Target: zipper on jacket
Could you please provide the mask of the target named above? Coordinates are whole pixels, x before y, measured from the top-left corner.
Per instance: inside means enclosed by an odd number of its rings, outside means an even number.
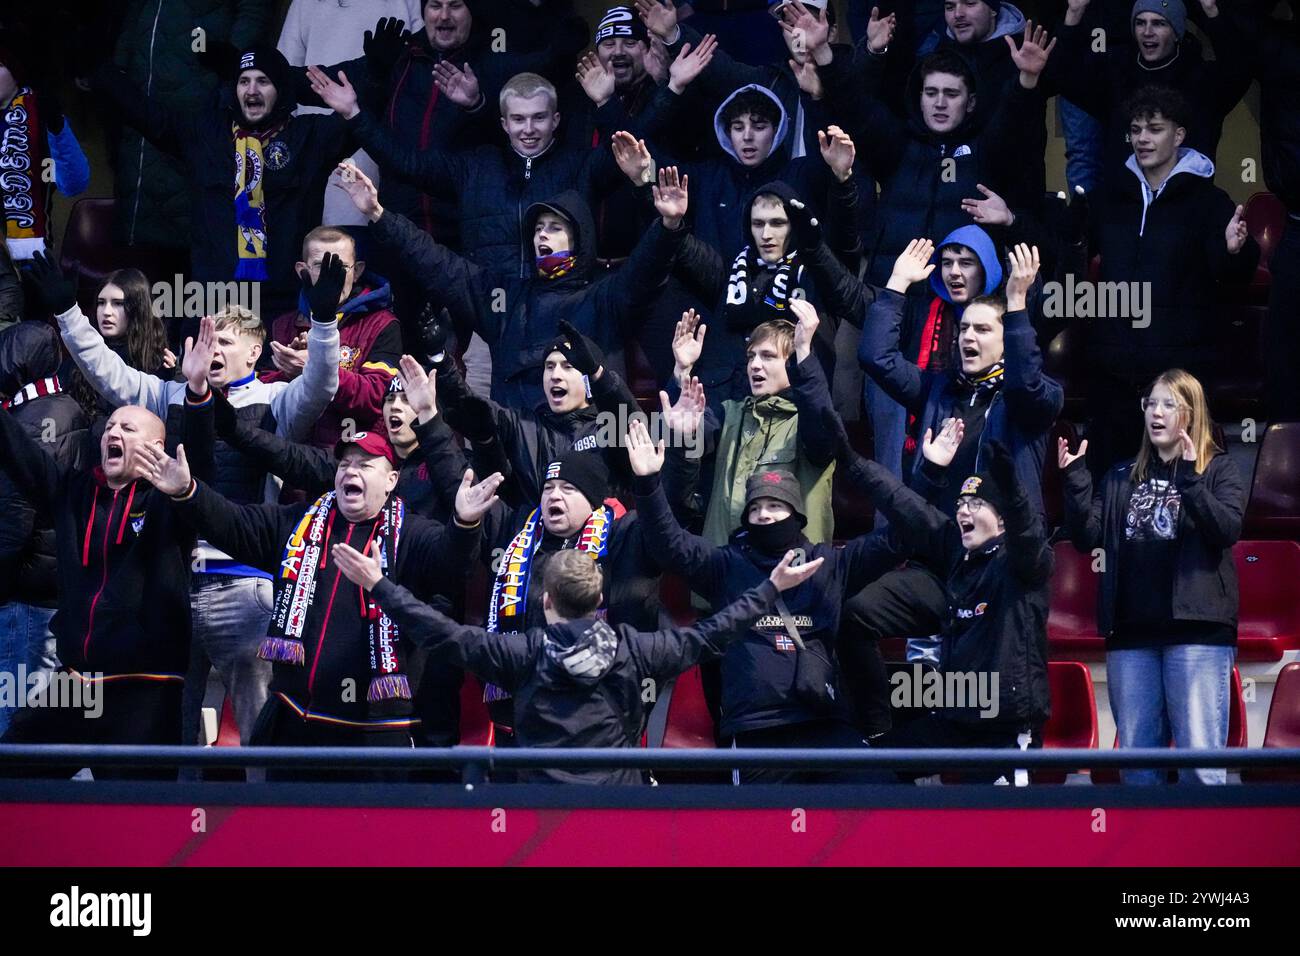
[[[145,147],[145,137],[140,134],[140,147],[138,159],[137,181],[130,226],[128,237],[128,245],[133,245],[135,241],[135,230],[137,222],[143,173],[143,162]],[[145,93],[146,99],[151,95],[153,75],[153,61],[158,21],[160,17],[163,0],[159,0],[156,10],[150,38],[148,80],[146,84]]]
[[[83,643],[83,662],[88,663],[89,645],[93,631],[93,625],[97,604],[106,586],[108,571],[108,546],[111,535],[112,521],[113,514],[120,489],[115,489],[110,504],[110,509],[104,532],[102,554],[103,570],[99,587],[92,599],[88,615],[86,634]],[[92,531],[94,517],[92,513]]]

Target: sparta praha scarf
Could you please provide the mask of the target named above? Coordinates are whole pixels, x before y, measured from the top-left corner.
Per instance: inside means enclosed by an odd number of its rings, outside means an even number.
[[[15,94],[9,106],[0,116],[0,193],[2,197],[5,222],[5,238],[9,240],[41,240],[46,232],[46,210],[40,178],[43,170],[43,145],[34,94],[31,89],[24,87]]]
[[[504,552],[493,586],[485,629],[494,633],[516,633],[522,630],[526,612],[532,560],[542,540],[543,532],[539,527],[540,509],[534,509]],[[598,560],[607,553],[609,536],[615,517],[614,510],[605,504],[591,513],[578,536],[576,549]],[[510,694],[495,685],[486,684],[483,699],[488,702],[509,698]]]
[[[283,124],[266,131],[252,132],[241,129],[237,123],[232,127],[235,155],[235,208],[237,255],[235,279],[264,280],[268,278],[266,265],[267,247],[265,185],[266,165],[262,146],[279,132]]]
[[[335,493],[331,491],[317,499],[299,522],[286,544],[279,574],[282,583],[278,590],[268,635],[259,647],[258,657],[271,662],[299,666],[305,665],[304,630],[308,613],[315,595],[319,574],[327,566],[330,531],[337,513]],[[371,679],[366,700],[373,702],[397,698],[412,699],[408,677],[401,670],[398,628],[367,591],[359,589],[363,620],[367,622]],[[403,501],[394,495],[383,508],[361,552],[368,555],[372,541],[378,541],[384,575],[390,575],[395,567],[405,510]]]

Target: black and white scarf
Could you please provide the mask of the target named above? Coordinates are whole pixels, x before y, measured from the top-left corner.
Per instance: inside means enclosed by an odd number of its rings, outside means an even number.
[[[797,250],[790,252],[775,263],[766,263],[757,255],[752,246],[746,246],[734,260],[728,283],[726,301],[728,328],[738,331],[748,331],[765,321],[777,318],[789,318],[788,303],[800,285],[804,271]],[[754,294],[756,278],[764,271],[774,273],[765,293],[760,297]]]

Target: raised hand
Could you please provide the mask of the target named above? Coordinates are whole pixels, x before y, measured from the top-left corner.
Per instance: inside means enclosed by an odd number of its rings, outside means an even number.
[[[1009,252],[1010,272],[1006,285],[1007,311],[1013,312],[1025,309],[1028,290],[1032,284],[1040,268],[1039,251],[1037,246],[1031,247],[1023,243],[1019,243]]]
[[[164,348],[162,356],[162,364],[165,369],[175,369],[177,366],[177,356],[168,348]]]
[[[711,61],[718,45],[716,35],[706,34],[694,50],[689,43],[685,44],[669,68],[669,90],[680,96],[689,84],[695,80]]]
[[[1035,87],[1051,53],[1056,44],[1056,38],[1048,42],[1048,34],[1045,28],[1041,26],[1035,28],[1032,20],[1028,20],[1025,25],[1022,43],[1018,48],[1012,35],[1004,36],[1014,63],[1020,71],[1020,82],[1022,87],[1029,89]]]
[[[339,185],[349,196],[355,207],[373,223],[383,215],[383,208],[379,202],[377,189],[372,180],[353,163],[346,160],[338,164]]]
[[[769,576],[770,580],[775,584],[780,591],[786,591],[801,584],[815,574],[821,567],[825,559],[821,557],[796,565],[794,563],[801,553],[795,550],[788,550],[780,562],[774,567]]]
[[[61,315],[77,304],[75,282],[65,276],[56,263],[46,253],[36,252],[28,264],[23,266],[23,271],[32,279],[35,284],[45,312],[54,315]]]
[[[1075,461],[1083,458],[1086,454],[1088,442],[1087,439],[1081,440],[1077,454],[1070,454],[1068,440],[1061,436],[1058,440],[1058,466],[1061,470],[1065,469]]]
[[[688,175],[680,174],[676,166],[659,170],[658,185],[652,187],[654,203],[657,210],[661,215],[664,227],[671,230],[679,229],[689,206],[688,187]]]
[[[663,3],[658,0],[636,0],[635,5],[637,12],[646,26],[648,31],[658,37],[667,45],[677,39],[678,27],[678,17],[676,7],[671,3]]]
[[[707,405],[703,385],[697,377],[690,377],[681,387],[677,401],[670,406],[667,393],[661,390],[659,394],[661,405],[661,416],[670,433],[675,436],[690,437],[698,432]]]
[[[327,252],[323,255],[318,275],[313,282],[309,269],[303,269],[300,275],[303,291],[310,309],[311,318],[316,321],[326,322],[335,321],[343,289],[346,282],[347,272],[338,255]]]
[[[1074,26],[1081,22],[1091,0],[1067,0],[1067,12],[1065,16],[1064,23],[1068,26]]]
[[[1244,218],[1244,207],[1237,204],[1233,215],[1225,229],[1225,241],[1229,254],[1236,255],[1242,250],[1248,237],[1248,228]]]
[[[1002,197],[981,184],[977,184],[976,188],[985,197],[981,199],[962,199],[962,210],[972,217],[979,225],[1008,226],[1014,223],[1014,215]]]
[[[595,52],[589,52],[578,61],[575,77],[579,82],[588,98],[598,107],[602,106],[615,94],[616,84],[614,75],[601,64]]]
[[[333,81],[320,66],[308,66],[306,72],[312,91],[328,106],[346,119],[353,119],[360,111],[357,94],[342,70],[337,73],[338,82]]]
[[[672,343],[672,352],[675,362],[674,376],[684,385],[684,377],[688,375],[700,357],[707,325],[702,323],[693,308],[684,312],[675,328]]]
[[[436,64],[433,71],[435,85],[451,102],[465,109],[471,109],[477,106],[482,99],[479,83],[470,65],[466,62],[463,71],[445,59]]]
[[[946,468],[950,464],[961,444],[964,434],[964,423],[960,418],[952,417],[943,422],[938,436],[934,438],[932,429],[927,428],[921,447],[924,458],[937,466]]]
[[[814,101],[821,100],[824,96],[824,87],[819,76],[816,63],[810,59],[800,63],[794,59],[788,59],[788,65],[795,77],[799,89]]]
[[[840,182],[846,182],[852,174],[852,169],[855,158],[855,146],[851,138],[839,126],[831,125],[824,131],[818,131],[819,148],[823,159]]]
[[[186,338],[182,368],[182,372],[188,384],[189,389],[197,396],[206,396],[209,389],[208,379],[215,352],[215,322],[212,316],[201,317],[197,338]]]
[[[169,457],[160,444],[146,443],[139,447],[139,460],[142,477],[163,493],[173,497],[184,495],[189,491],[192,481],[191,473],[183,445],[177,445],[177,458]]]
[[[931,240],[925,238],[913,239],[896,260],[886,288],[904,294],[913,283],[923,281],[928,278],[935,268],[935,264],[931,262],[935,246]]]
[[[578,371],[592,380],[600,379],[603,368],[604,354],[597,344],[566,320],[561,320],[558,325],[559,330],[566,340],[561,350],[567,361]]]
[[[663,439],[656,443],[652,441],[645,425],[639,418],[634,418],[629,424],[625,441],[629,462],[635,476],[646,476],[656,474],[662,469],[665,455]]]
[[[373,32],[369,30],[365,31],[363,37],[363,50],[370,75],[379,78],[386,77],[400,56],[412,35],[401,19],[393,17],[380,18]]]
[[[418,341],[429,365],[438,366],[446,357],[446,344],[450,335],[450,329],[441,309],[437,308],[431,303],[426,303],[420,318],[418,330]]]
[[[817,51],[828,46],[830,27],[824,10],[819,10],[815,13],[798,0],[792,0],[781,8],[781,23],[787,46],[796,59],[811,59]]]
[[[1197,458],[1197,450],[1194,442],[1185,428],[1180,428],[1179,435],[1181,456],[1184,461],[1196,462]]]
[[[789,299],[789,306],[796,319],[796,324],[794,334],[794,353],[797,361],[801,362],[808,358],[811,353],[811,347],[814,336],[820,322],[820,318],[815,307],[805,299],[801,298]]]
[[[412,355],[404,354],[399,359],[399,375],[407,401],[411,406],[421,424],[425,424],[437,416],[436,395],[436,380],[428,375],[418,361]]]
[[[615,133],[611,139],[611,148],[615,161],[619,168],[634,185],[640,186],[655,182],[655,163],[643,139],[639,140],[627,131],[620,131]]]
[[[369,555],[364,554],[347,544],[337,543],[331,547],[331,556],[340,572],[352,583],[369,591],[380,582],[383,576],[380,554],[380,546],[378,541],[372,541]]]
[[[873,6],[866,32],[867,48],[870,53],[879,54],[884,52],[893,38],[896,28],[896,15],[892,13],[885,17],[881,17],[878,8]]]
[[[473,469],[467,469],[455,497],[455,516],[463,525],[473,525],[478,523],[486,513],[499,499],[495,492],[505,478],[499,471],[475,484]]]

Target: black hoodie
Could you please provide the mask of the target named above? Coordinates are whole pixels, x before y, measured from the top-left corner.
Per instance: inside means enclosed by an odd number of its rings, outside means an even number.
[[[552,652],[575,646],[596,623],[594,617],[531,628],[520,634],[499,634],[460,624],[433,610],[390,580],[381,580],[372,593],[380,604],[414,640],[428,646],[449,646],[458,665],[511,693],[515,707],[515,734],[520,747],[607,747],[630,748],[638,746],[645,718],[644,695],[647,680],[659,688],[700,661],[718,656],[775,604],[779,592],[770,580],[759,581],[718,614],[694,627],[645,632],[623,623],[609,629],[618,641],[611,662],[597,675],[581,679],[570,674],[555,658]],[[521,779],[535,781],[618,784],[641,784],[642,772],[628,769],[586,770],[550,769],[521,772]]]
[[[532,227],[543,208],[557,211],[573,225],[575,263],[569,272],[553,279],[538,276],[535,266],[528,277],[506,279],[439,244],[404,217],[387,209],[373,227],[374,239],[407,264],[408,271],[433,300],[445,303],[455,323],[470,323],[488,343],[492,353],[492,397],[504,407],[533,408],[544,401],[540,376],[548,347],[559,333],[559,321],[567,320],[598,344],[616,370],[621,363],[622,343],[630,321],[667,277],[674,254],[687,230],[666,230],[658,219],[649,226],[626,263],[617,273],[594,278],[596,237],[590,206],[577,192],[569,191],[528,207],[522,219],[521,253],[534,263]]]

